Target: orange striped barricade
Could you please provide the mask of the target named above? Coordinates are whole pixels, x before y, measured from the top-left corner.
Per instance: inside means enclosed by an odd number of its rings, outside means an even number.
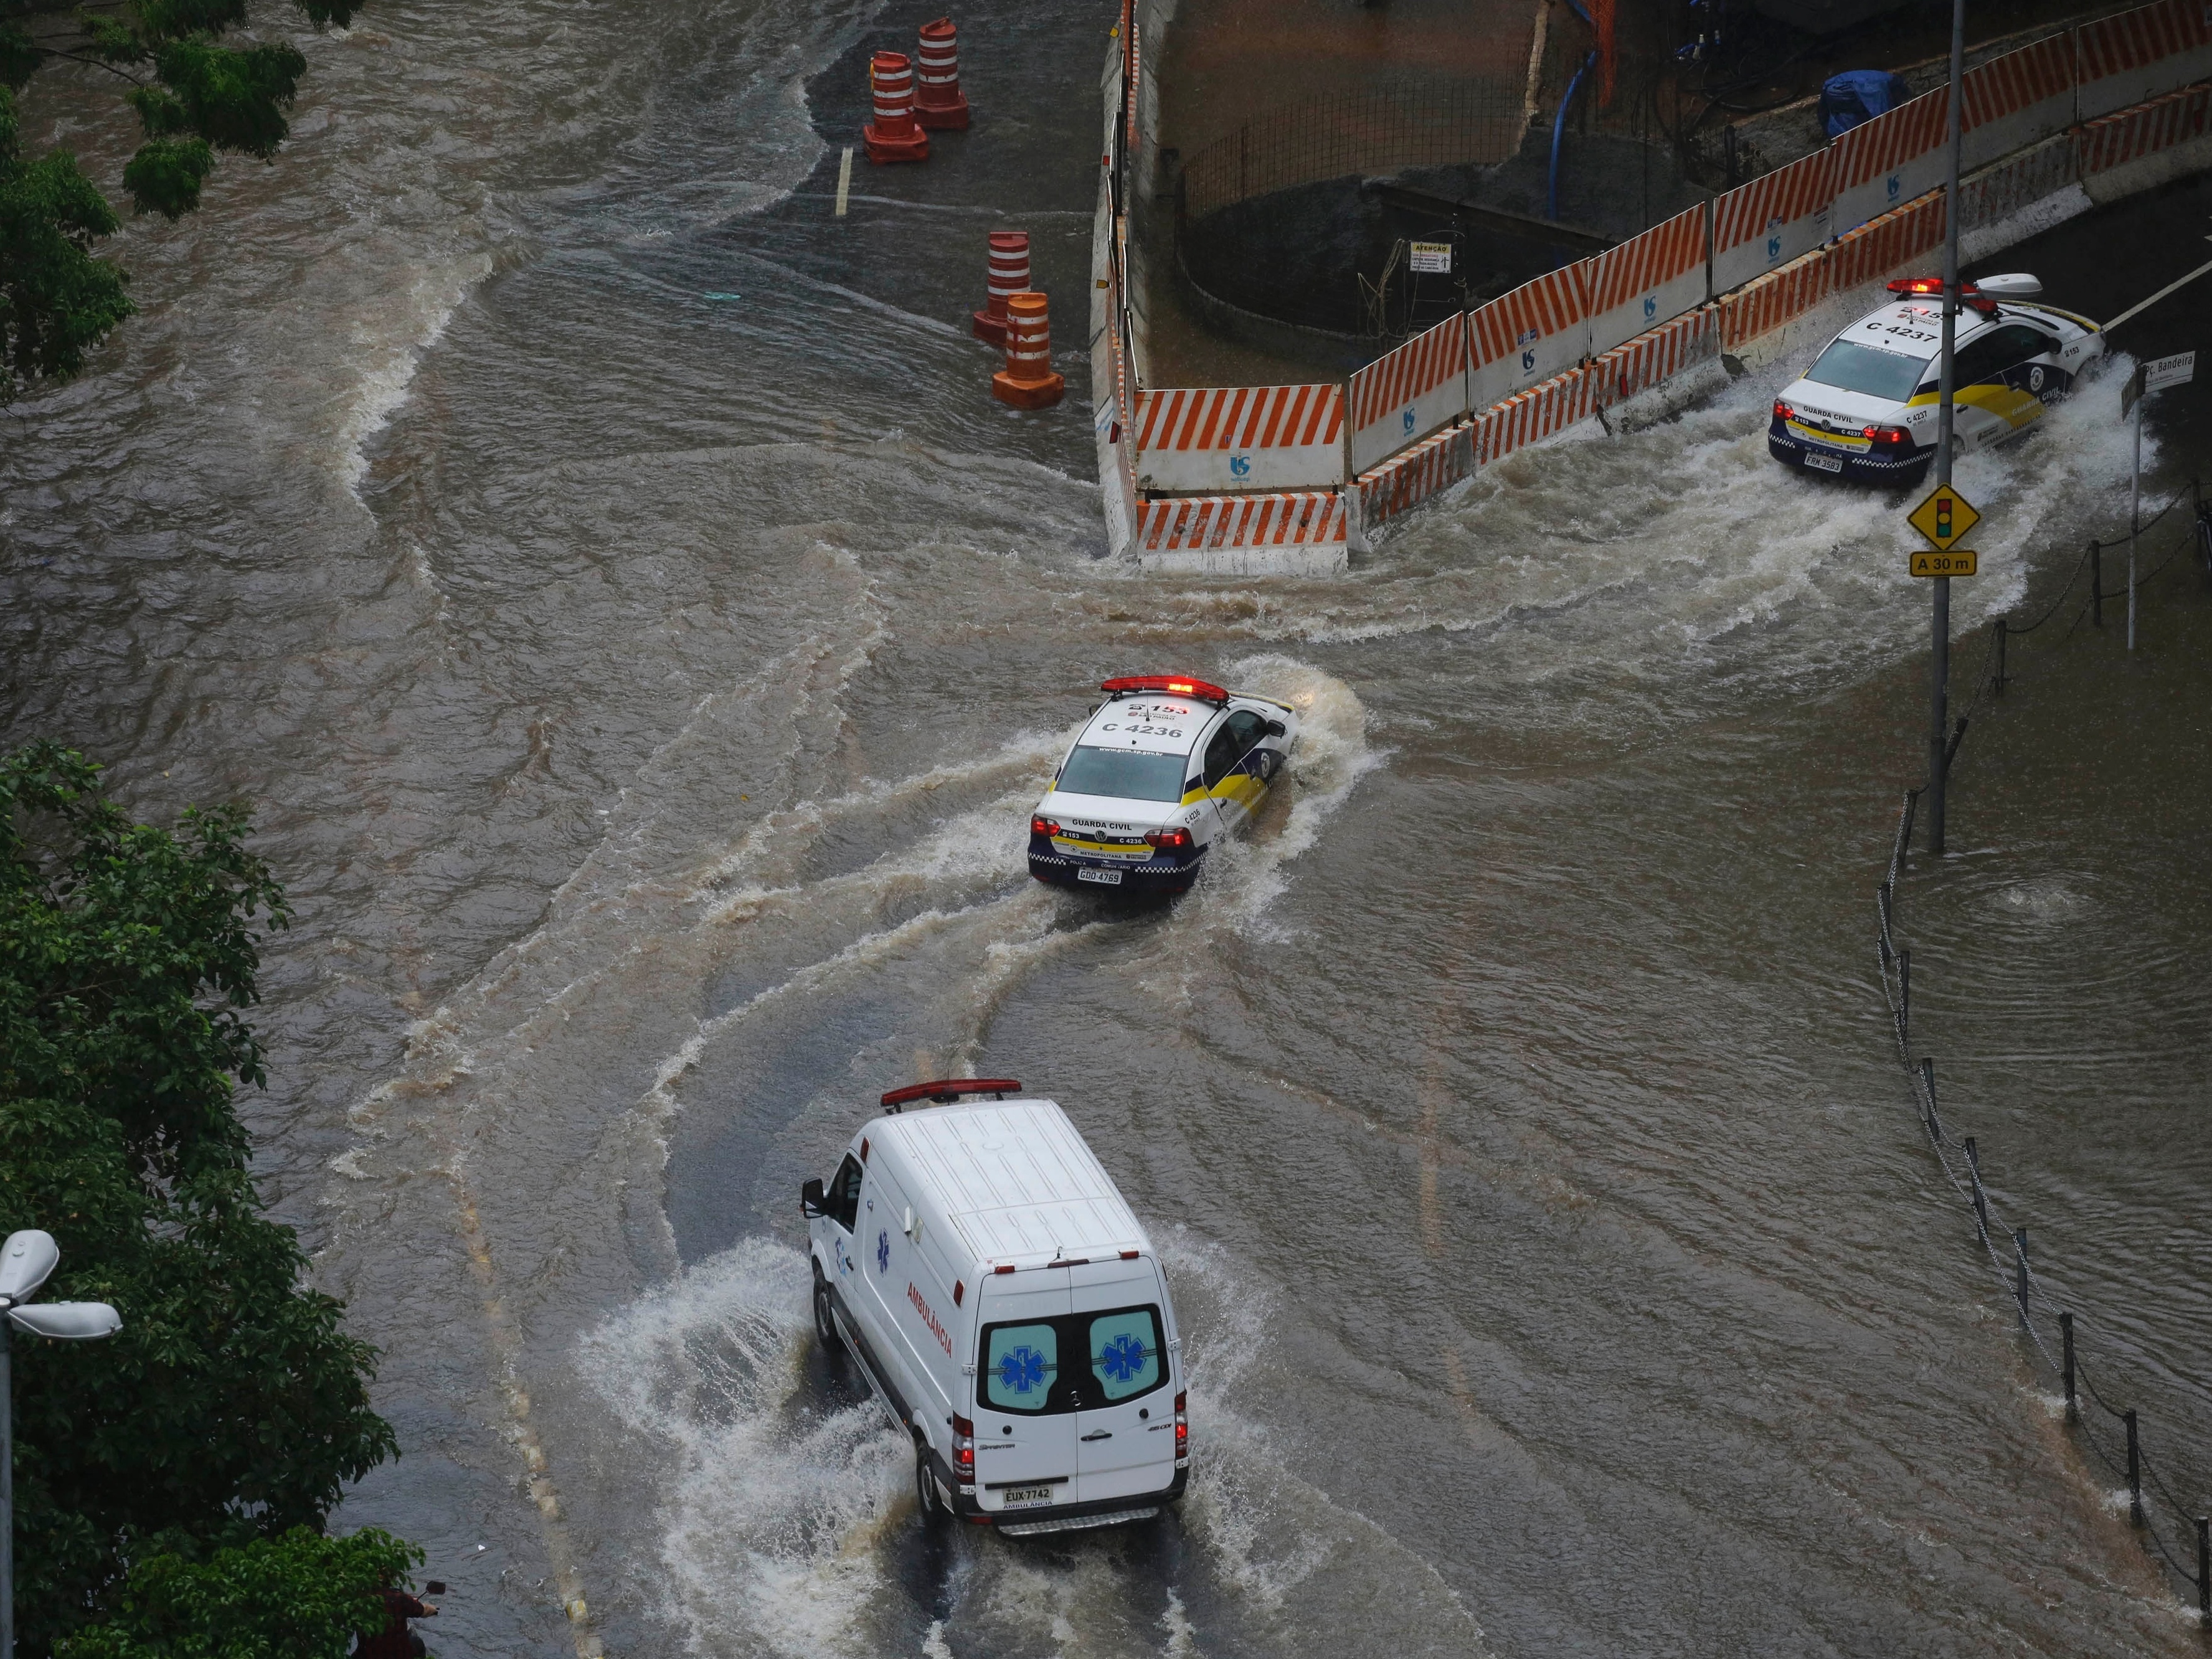
[[[1849,230],[1943,185],[1948,174],[1948,88],[1939,88],[1841,134],[1832,144],[1833,231]]]
[[[1642,393],[1656,389],[1678,374],[1703,363],[1714,362],[1719,355],[1719,325],[1717,311],[1708,305],[1695,309],[1605,353],[1595,360],[1607,406],[1623,403]]]
[[[1767,173],[1717,198],[1713,204],[1712,290],[1717,296],[1808,253],[1828,240],[1831,217],[1832,150],[1822,149]]]
[[[1717,301],[1722,351],[1740,354],[1747,343],[1782,328],[1814,310],[1829,295],[1829,263],[1826,251],[1818,251],[1731,292],[1721,294]]]
[[[1137,480],[1139,489],[1200,491],[1297,489],[1340,485],[1345,481],[1343,388],[1330,384],[1278,386],[1139,390],[1136,391]]]
[[[1038,410],[1058,404],[1065,394],[1065,378],[1052,370],[1048,299],[1042,292],[1026,291],[1008,296],[1005,368],[992,377],[992,393],[998,400],[1020,410]]]
[[[1594,363],[1554,377],[1486,410],[1474,423],[1474,458],[1476,466],[1485,465],[1591,417],[1613,400],[1609,395],[1611,366]]]
[[[1595,356],[1702,304],[1707,300],[1708,211],[1703,203],[1585,263],[1590,336],[1587,349]]]
[[[1589,337],[1584,268],[1579,264],[1556,270],[1467,314],[1469,346],[1468,407],[1482,410],[1570,368],[1588,355]]]
[[[1343,498],[1329,490],[1220,496],[1200,496],[1139,501],[1136,546],[1139,555],[1303,549],[1342,549],[1347,534]]]
[[[1465,413],[1468,410],[1466,331],[1462,316],[1455,315],[1353,374],[1349,384],[1350,468],[1354,475],[1366,472],[1388,456]]]
[[[957,30],[948,16],[920,26],[918,46],[918,77],[915,108],[916,122],[925,130],[967,130],[970,122],[969,107],[959,84]]]
[[[2212,112],[2212,88],[2195,85],[2132,109],[2086,123],[2075,135],[2077,173],[2085,184],[2112,169],[2203,136],[2208,132],[2208,112]]]
[[[2163,95],[2212,75],[2212,18],[2201,0],[2160,0],[2155,3],[2085,24],[2074,30],[2076,122],[2086,123]]]
[[[1358,483],[1362,528],[1369,529],[1407,511],[1425,499],[1473,475],[1475,469],[1472,426],[1458,425],[1431,435],[1360,477]]]
[[[1962,172],[1978,168],[2063,131],[2073,124],[2074,82],[2073,42],[2063,33],[2002,55],[1968,71],[1965,76],[1961,125]]]
[[[1828,293],[1840,295],[1863,285],[1884,282],[1894,276],[1930,274],[1917,268],[1929,264],[1929,256],[1942,247],[1946,228],[1946,198],[1940,192],[1849,232],[1828,252]]]
[[[2056,195],[2077,182],[2075,142],[2071,135],[2063,134],[2030,148],[1997,165],[1962,179],[1960,219],[1961,235],[1998,224]],[[1977,257],[1962,249],[1962,258]]]

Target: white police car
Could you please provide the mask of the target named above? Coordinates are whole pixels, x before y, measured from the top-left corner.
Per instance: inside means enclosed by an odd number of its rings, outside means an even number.
[[[1788,465],[1852,478],[1909,483],[1923,476],[1932,462],[1937,437],[1942,313],[1941,278],[1909,278],[1888,284],[1899,299],[1846,328],[1832,341],[1803,376],[1784,389],[1775,402],[1767,440],[1771,455]],[[2023,430],[2069,391],[2087,364],[2104,353],[2103,336],[2095,322],[2050,306],[2026,303],[2042,290],[2034,276],[2014,274],[1963,283],[1954,342],[1954,435],[1959,451],[1978,449]]]
[[[1139,676],[1103,681],[1106,696],[1071,747],[1031,818],[1028,859],[1030,874],[1045,882],[1151,893],[1182,891],[1192,884],[1211,845],[1255,815],[1296,742],[1298,718],[1291,706],[1180,676]]]

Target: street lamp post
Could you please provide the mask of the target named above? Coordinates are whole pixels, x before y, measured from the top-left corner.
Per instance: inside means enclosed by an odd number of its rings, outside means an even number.
[[[0,1659],[14,1659],[11,1328],[18,1327],[30,1334],[58,1340],[89,1340],[107,1337],[121,1328],[121,1321],[114,1308],[104,1303],[28,1303],[58,1263],[58,1249],[52,1237],[40,1230],[15,1231],[0,1248]]]

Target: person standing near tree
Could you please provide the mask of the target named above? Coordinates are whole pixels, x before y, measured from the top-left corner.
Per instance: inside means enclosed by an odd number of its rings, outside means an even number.
[[[386,1620],[381,1631],[362,1633],[351,1659],[426,1659],[428,1650],[422,1638],[410,1628],[410,1619],[436,1616],[437,1606],[422,1601],[389,1582],[380,1591]],[[427,1584],[425,1593],[436,1594],[442,1590],[442,1584]]]

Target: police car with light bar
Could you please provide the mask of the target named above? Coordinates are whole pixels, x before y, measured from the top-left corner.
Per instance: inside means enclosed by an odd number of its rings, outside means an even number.
[[[1125,892],[1174,893],[1188,889],[1212,844],[1251,820],[1287,760],[1297,734],[1298,714],[1289,705],[1186,677],[1154,675],[1109,679],[1100,688],[1108,695],[1068,750],[1031,819],[1027,862],[1034,878],[1055,884],[1116,889]]]
[[[1839,332],[1803,376],[1784,389],[1774,403],[1768,437],[1770,453],[1787,465],[1850,478],[1908,483],[1923,477],[1932,463],[1937,441],[1942,285],[1940,278],[1909,278],[1887,284],[1899,299]],[[2105,352],[2100,326],[2089,319],[2031,301],[2042,289],[2033,276],[2015,273],[1963,283],[1954,337],[1954,441],[1958,453],[1987,447],[2024,429],[2071,390],[2085,367]]]

